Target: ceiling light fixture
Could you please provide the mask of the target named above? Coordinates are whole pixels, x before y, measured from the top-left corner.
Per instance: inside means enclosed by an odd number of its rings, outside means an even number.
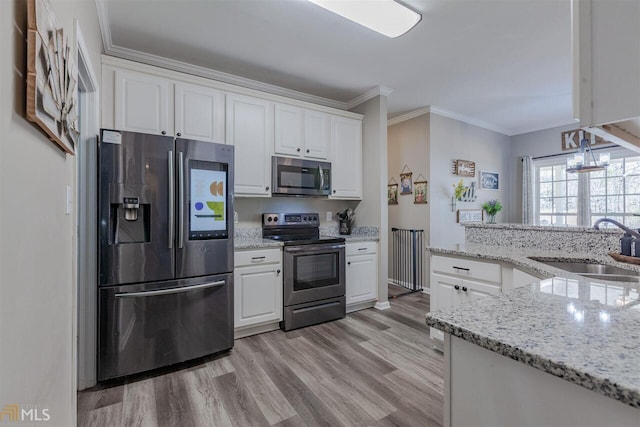
[[[610,159],[610,153],[600,153],[599,158],[599,163],[596,159],[589,140],[584,134],[584,130],[583,132],[579,151],[572,156],[567,158],[566,167],[566,172],[571,173],[579,172],[580,173],[604,170],[609,165]],[[588,153],[593,161],[592,165],[588,157]]]
[[[307,0],[317,5],[352,21],[391,38],[395,38],[404,34],[414,27],[422,18],[420,14],[392,0]]]

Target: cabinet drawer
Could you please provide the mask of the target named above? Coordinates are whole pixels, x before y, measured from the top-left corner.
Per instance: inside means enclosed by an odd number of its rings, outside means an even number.
[[[353,242],[354,243],[347,243],[345,247],[345,255],[348,256],[354,255],[373,254],[377,253],[377,242],[361,242],[357,243]]]
[[[282,262],[281,249],[261,249],[259,250],[237,251],[235,253],[235,261],[234,263],[235,267],[273,263],[278,263]]]
[[[431,256],[431,269],[434,271],[466,278],[470,278],[492,282],[501,283],[501,268],[500,264],[495,264],[467,259],[438,256]]]

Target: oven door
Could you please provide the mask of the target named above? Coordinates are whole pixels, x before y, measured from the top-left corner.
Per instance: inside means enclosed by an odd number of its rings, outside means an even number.
[[[315,244],[284,247],[284,305],[287,306],[336,297],[345,296],[345,243],[334,243],[330,244]]]

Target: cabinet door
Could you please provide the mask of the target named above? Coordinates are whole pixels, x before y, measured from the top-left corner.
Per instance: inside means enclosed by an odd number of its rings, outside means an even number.
[[[359,303],[357,302],[371,301],[377,299],[377,255],[363,255],[347,257],[346,276],[346,304]]]
[[[461,288],[460,287],[462,280],[438,274],[431,274],[431,305],[430,309],[433,310],[456,306],[462,302],[462,298],[460,294],[461,291],[455,287]]]
[[[170,120],[169,107],[169,87],[171,83],[167,80],[154,76],[123,70],[115,70],[115,91],[114,96],[115,106],[114,115],[115,113],[114,124],[116,129],[150,134],[167,135],[173,135],[172,117]]]
[[[470,302],[499,293],[502,289],[498,286],[494,286],[476,282],[466,280],[462,280],[462,288],[467,290],[460,293],[462,299],[462,303],[466,303]]]
[[[249,326],[271,321],[282,321],[283,300],[282,293],[282,283],[281,264],[271,264],[258,266],[236,268],[234,274],[234,282],[235,308],[234,312],[235,328]]]
[[[228,94],[226,98],[226,142],[235,146],[235,195],[240,196],[256,196],[269,197],[271,181],[271,159],[273,143],[273,125],[274,121],[273,112],[273,103],[260,99],[240,95]]]
[[[310,110],[305,110],[304,115],[304,157],[322,160],[328,160],[330,140],[331,127],[329,114]]]
[[[299,157],[303,157],[304,139],[304,120],[303,109],[283,104],[275,104],[275,154]]]
[[[351,199],[356,199],[358,200],[362,198],[362,121],[348,118],[334,116],[331,119],[331,135],[332,193],[330,198]]]
[[[225,112],[224,93],[215,89],[183,83],[175,83],[175,135],[180,138],[220,143],[224,143],[224,118]]]

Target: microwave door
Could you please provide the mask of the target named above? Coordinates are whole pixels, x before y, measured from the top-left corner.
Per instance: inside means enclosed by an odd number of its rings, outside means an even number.
[[[177,138],[176,143],[176,251],[176,278],[184,278],[226,273],[233,271],[233,214],[234,162],[233,146]]]

